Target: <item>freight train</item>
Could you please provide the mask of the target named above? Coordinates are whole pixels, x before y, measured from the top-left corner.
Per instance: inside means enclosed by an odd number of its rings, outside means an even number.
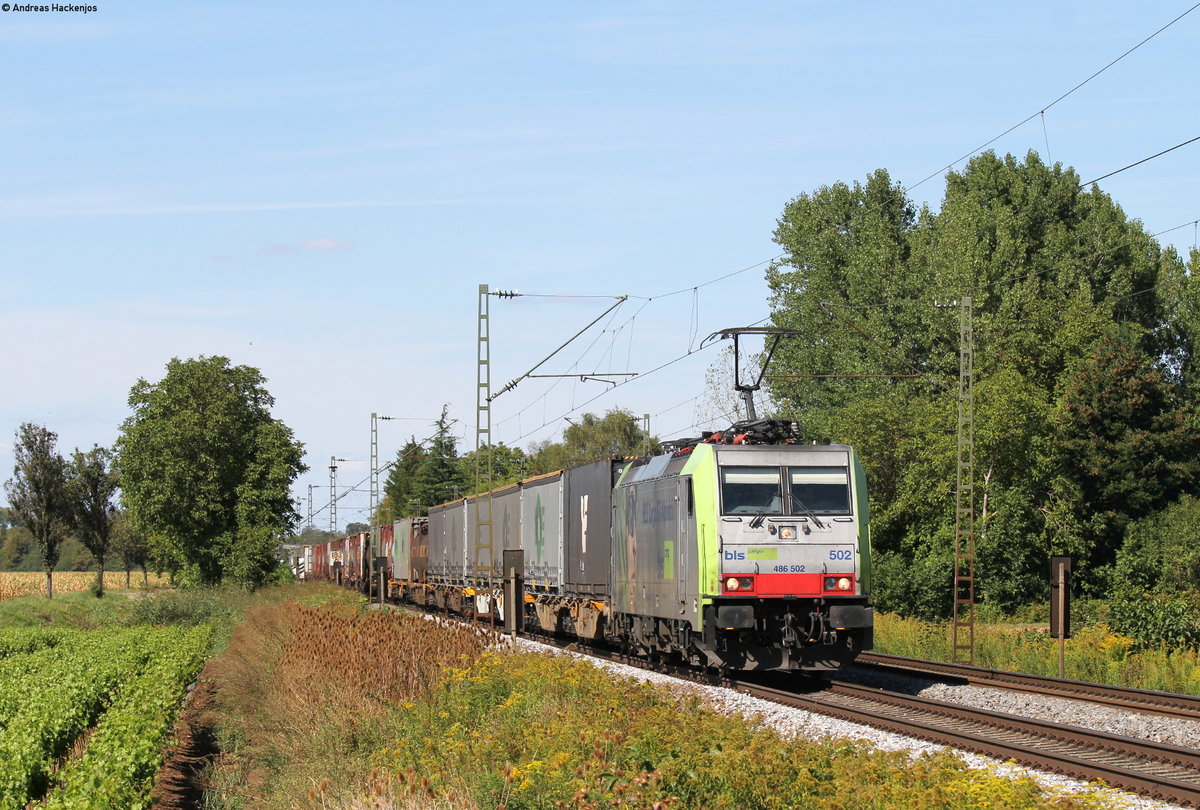
[[[663,452],[648,457],[609,459],[532,478],[488,493],[434,506],[425,518],[411,518],[317,546],[304,547],[297,562],[309,578],[332,579],[387,598],[481,618],[504,619],[502,588],[502,550],[522,551],[524,595],[518,617],[520,627],[618,646],[633,654],[726,669],[820,670],[841,667],[872,646],[871,567],[867,490],[864,471],[852,447],[840,444],[801,444],[794,421],[759,420],[663,447]]]

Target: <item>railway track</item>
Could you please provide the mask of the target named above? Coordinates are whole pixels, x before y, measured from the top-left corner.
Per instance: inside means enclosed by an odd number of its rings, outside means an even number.
[[[1083,700],[1092,703],[1150,714],[1200,721],[1200,697],[1062,679],[896,656],[871,653],[863,653],[856,660],[855,664],[910,675],[925,675],[941,680],[1024,692],[1041,695]]]
[[[805,693],[792,687],[782,688],[751,679],[740,679],[733,684],[739,691],[756,697],[853,722],[981,754],[1087,781],[1100,779],[1111,786],[1164,801],[1200,808],[1200,751],[1076,727],[936,701],[845,682],[832,681],[826,689]]]
[[[1090,782],[1100,780],[1112,787],[1171,803],[1200,807],[1200,750],[1052,722],[928,699],[839,680],[837,675],[823,682],[777,674],[720,677],[676,665],[652,665],[640,659],[600,652],[599,657],[712,685],[725,686],[756,698],[963,750]],[[1026,685],[1021,690],[1086,700],[1120,708],[1198,719],[1174,701],[1187,702],[1188,697],[1065,681],[1039,690]]]

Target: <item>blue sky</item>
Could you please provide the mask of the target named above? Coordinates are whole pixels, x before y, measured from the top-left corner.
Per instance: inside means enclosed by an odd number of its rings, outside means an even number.
[[[799,193],[887,168],[919,204],[937,206],[944,187],[938,170],[1046,105],[1190,7],[1188,3],[1020,2],[1001,4],[685,3],[153,3],[96,1],[95,13],[0,12],[0,302],[6,337],[0,359],[0,479],[12,474],[11,436],[23,420],[58,431],[63,450],[114,441],[136,378],[159,379],[169,358],[219,354],[263,370],[281,416],[306,445],[312,470],[297,485],[327,484],[329,456],[342,456],[341,484],[367,476],[370,412],[415,419],[381,426],[380,454],[389,459],[408,436],[428,437],[431,420],[447,402],[466,449],[473,445],[477,285],[575,297],[492,300],[493,382],[497,387],[531,366],[610,304],[599,295],[632,298],[542,372],[647,371],[688,353],[717,328],[755,323],[769,314],[761,267],[691,290],[776,255],[770,232],[785,203]],[[1197,135],[1198,9],[1045,113],[991,146],[1020,155],[1034,148],[1089,180]],[[580,410],[648,412],[661,437],[692,433],[704,415],[705,371],[718,355],[708,349],[619,388],[575,380],[529,380],[495,401],[494,437],[516,446],[556,436]],[[1153,233],[1199,219],[1199,142],[1100,184]],[[1186,251],[1196,239],[1191,225],[1160,237]],[[353,493],[339,506],[339,518],[356,517],[367,496]]]

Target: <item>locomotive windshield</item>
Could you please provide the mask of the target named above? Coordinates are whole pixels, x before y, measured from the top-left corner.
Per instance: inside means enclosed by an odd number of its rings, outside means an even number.
[[[789,471],[791,504],[791,514],[803,514],[806,508],[817,514],[850,514],[850,496],[848,470],[842,467],[790,467]]]
[[[781,515],[783,506],[781,472],[778,467],[723,467],[721,471],[723,513],[731,515]]]
[[[850,489],[848,469],[844,467],[773,467],[723,466],[721,470],[722,514],[729,515],[845,515],[851,513]]]

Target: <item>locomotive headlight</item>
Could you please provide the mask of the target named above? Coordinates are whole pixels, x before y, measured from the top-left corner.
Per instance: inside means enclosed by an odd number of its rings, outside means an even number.
[[[837,586],[839,590],[850,590],[852,584],[850,579],[846,577],[838,578]]]
[[[827,591],[848,591],[852,590],[853,582],[851,578],[847,577],[825,577],[823,583],[823,589]]]
[[[724,587],[727,592],[738,591],[749,591],[753,590],[753,577],[743,577],[729,576],[724,582]]]
[[[796,528],[793,526],[784,526],[779,528],[779,536],[780,540],[796,540]]]

